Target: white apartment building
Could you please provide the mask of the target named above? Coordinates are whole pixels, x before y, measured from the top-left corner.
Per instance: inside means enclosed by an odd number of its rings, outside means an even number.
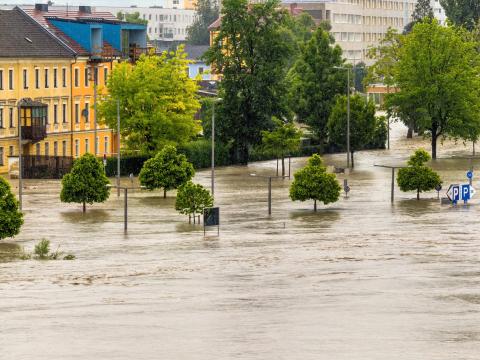
[[[193,22],[195,18],[195,11],[188,9],[167,8],[159,7],[108,7],[98,6],[95,8],[97,11],[110,12],[115,15],[119,12],[131,14],[132,13],[138,12],[141,18],[148,21],[147,33],[150,40],[157,41],[173,42],[176,41],[180,42],[186,40],[187,33],[187,29]],[[167,2],[173,3],[180,0],[167,0]]]

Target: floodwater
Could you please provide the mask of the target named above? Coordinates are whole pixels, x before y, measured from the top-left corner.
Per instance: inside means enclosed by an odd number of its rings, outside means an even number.
[[[475,199],[467,206],[452,207],[438,204],[436,192],[421,195],[426,200],[416,201],[414,193],[396,193],[395,203],[390,205],[390,171],[372,165],[402,163],[414,148],[427,143],[421,139],[407,140],[399,137],[405,131],[396,126],[391,150],[357,153],[355,171],[347,176],[351,190],[350,197],[314,212],[312,203],[292,203],[288,198],[289,180],[273,180],[273,215],[267,216],[267,180],[248,174],[273,174],[275,162],[254,163],[247,167],[230,167],[217,170],[216,194],[222,220],[219,238],[213,228],[204,240],[202,226],[189,225],[186,217],[175,212],[173,193],[165,200],[160,192],[135,191],[129,195],[129,235],[123,233],[123,198],[113,193],[108,203],[89,206],[84,216],[80,206],[61,204],[58,197],[59,185],[57,181],[28,182],[24,203],[26,219],[22,233],[12,241],[30,252],[41,237],[50,239],[54,249],[77,255],[74,261],[0,260],[0,359],[200,359],[277,359],[376,360],[417,359],[454,360],[480,358],[480,250],[479,225],[480,201]],[[440,159],[434,164],[447,184],[464,181],[470,161],[460,156],[470,154],[470,145],[446,143],[441,149],[440,157],[457,156],[455,160]],[[327,164],[343,166],[345,155],[325,156]],[[208,171],[198,172],[195,181],[208,186],[210,180]],[[305,159],[293,159],[293,169],[305,165]]]

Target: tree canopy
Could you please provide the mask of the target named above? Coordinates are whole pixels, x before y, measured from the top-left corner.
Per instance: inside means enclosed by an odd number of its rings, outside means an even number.
[[[350,147],[352,167],[354,166],[354,152],[364,149],[374,138],[376,126],[375,107],[374,103],[366,100],[358,94],[350,97]],[[347,128],[347,96],[339,96],[332,111],[328,121],[328,132],[330,141],[344,150],[346,150]]]
[[[195,184],[190,181],[179,187],[178,191],[175,205],[175,209],[179,212],[186,215],[193,215],[194,221],[195,224],[195,215],[202,213],[204,209],[213,206],[213,198],[208,190],[199,184]]]
[[[444,9],[446,15],[450,21],[457,25],[462,26],[469,30],[472,30],[478,22],[480,18],[480,2],[477,0],[440,0],[440,3]]]
[[[430,155],[423,149],[418,149],[410,158],[408,162],[408,167],[399,169],[397,178],[397,182],[401,190],[405,192],[410,191],[417,191],[417,200],[419,200],[421,192],[432,190],[442,183],[440,176],[429,167],[424,164],[430,160]]]
[[[338,201],[340,194],[341,188],[334,174],[327,173],[321,158],[318,154],[314,154],[308,161],[308,165],[301,169],[294,174],[294,180],[291,185],[290,190],[290,198],[294,201],[299,201],[314,200],[314,210],[317,211],[317,200],[327,204]]]
[[[395,115],[415,114],[415,125],[431,136],[432,156],[435,160],[437,153],[437,139],[442,136],[447,137],[460,138],[466,140],[477,140],[480,129],[480,109],[478,99],[480,95],[480,78],[479,55],[477,51],[476,44],[471,35],[464,30],[450,26],[441,26],[435,19],[416,24],[411,33],[405,36],[398,52],[398,59],[393,69],[393,80],[399,90],[387,95],[386,104],[389,111]]]
[[[62,180],[62,189],[60,195],[61,202],[83,203],[83,212],[86,212],[86,203],[91,204],[95,202],[103,202],[107,200],[110,194],[110,188],[107,187],[109,181],[106,175],[102,161],[91,154],[88,153],[75,160],[71,172],[65,175]]]
[[[116,16],[118,20],[125,21],[131,23],[141,24],[146,25],[148,24],[148,20],[142,19],[139,12],[129,13],[124,13],[120,11],[118,11]]]
[[[343,66],[342,51],[338,45],[334,45],[334,41],[328,32],[320,26],[313,34],[312,38],[303,46],[299,57],[289,74],[290,87],[289,96],[289,102],[292,109],[295,113],[298,121],[307,124],[321,141],[326,141],[327,137],[326,125],[337,95],[347,92],[346,71],[337,68]]]
[[[195,173],[193,166],[183,154],[177,154],[176,148],[172,146],[166,146],[154,157],[145,162],[139,174],[139,180],[141,185],[145,186],[148,190],[152,190],[160,188],[164,188],[164,197],[166,197],[166,192],[177,188],[186,182],[191,180]]]
[[[434,18],[434,14],[433,9],[431,5],[430,0],[418,0],[415,6],[414,12],[412,14],[412,21],[407,24],[404,29],[404,33],[410,33],[413,28],[415,24],[422,21],[426,19],[431,20]]]
[[[187,28],[187,43],[194,45],[210,45],[210,35],[208,27],[219,17],[219,12],[218,3],[214,0],[197,0],[195,8],[196,12],[195,19],[193,23]]]
[[[223,4],[221,26],[212,46],[206,55],[207,60],[222,77],[219,94],[223,101],[217,105],[219,121],[216,130],[219,140],[225,143],[232,143],[232,158],[240,163],[248,163],[250,145],[261,143],[261,130],[269,130],[272,126],[272,115],[282,119],[289,113],[285,98],[286,88],[284,81],[288,60],[292,52],[291,43],[284,41],[283,33],[289,14],[280,8],[278,0],[269,0],[259,3],[250,3],[246,0],[225,0]]]
[[[200,106],[196,93],[197,89],[197,83],[188,77],[188,61],[182,47],[174,52],[165,52],[159,56],[141,56],[138,62],[134,65],[123,62],[114,67],[109,79],[107,87],[109,96],[100,101],[98,107],[99,117],[111,128],[117,128],[117,100],[120,101],[121,135],[128,149],[152,156],[166,145],[181,145],[186,143],[199,133],[201,129],[199,122],[193,118]]]
[[[9,237],[13,237],[19,233],[22,225],[23,225],[23,214],[19,210],[19,204],[15,197],[11,191],[10,185],[4,178],[0,176],[0,240]]]

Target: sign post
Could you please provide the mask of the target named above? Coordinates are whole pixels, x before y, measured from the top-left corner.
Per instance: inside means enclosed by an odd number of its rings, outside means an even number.
[[[210,208],[205,208],[203,213],[204,219],[204,238],[206,235],[206,227],[215,226],[217,226],[217,236],[219,236],[220,220],[220,208],[218,207],[214,207]]]
[[[463,200],[466,205],[470,199],[475,195],[476,190],[469,184],[453,184],[451,185],[450,185],[447,192],[447,196],[452,203],[452,204],[457,205],[458,201]]]

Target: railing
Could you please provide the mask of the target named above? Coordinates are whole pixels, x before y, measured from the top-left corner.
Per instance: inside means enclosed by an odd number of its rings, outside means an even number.
[[[22,155],[22,172],[23,178],[30,179],[60,179],[72,169],[73,157],[58,156]]]
[[[129,50],[127,55],[124,51],[124,58],[129,58],[132,62],[136,62],[140,57],[142,55],[158,55],[160,54],[157,49],[153,47],[149,48],[144,48],[133,45],[129,47]]]
[[[40,125],[36,126],[22,126],[22,139],[29,140],[36,142],[43,140],[46,137],[47,133],[46,126],[44,125]]]

